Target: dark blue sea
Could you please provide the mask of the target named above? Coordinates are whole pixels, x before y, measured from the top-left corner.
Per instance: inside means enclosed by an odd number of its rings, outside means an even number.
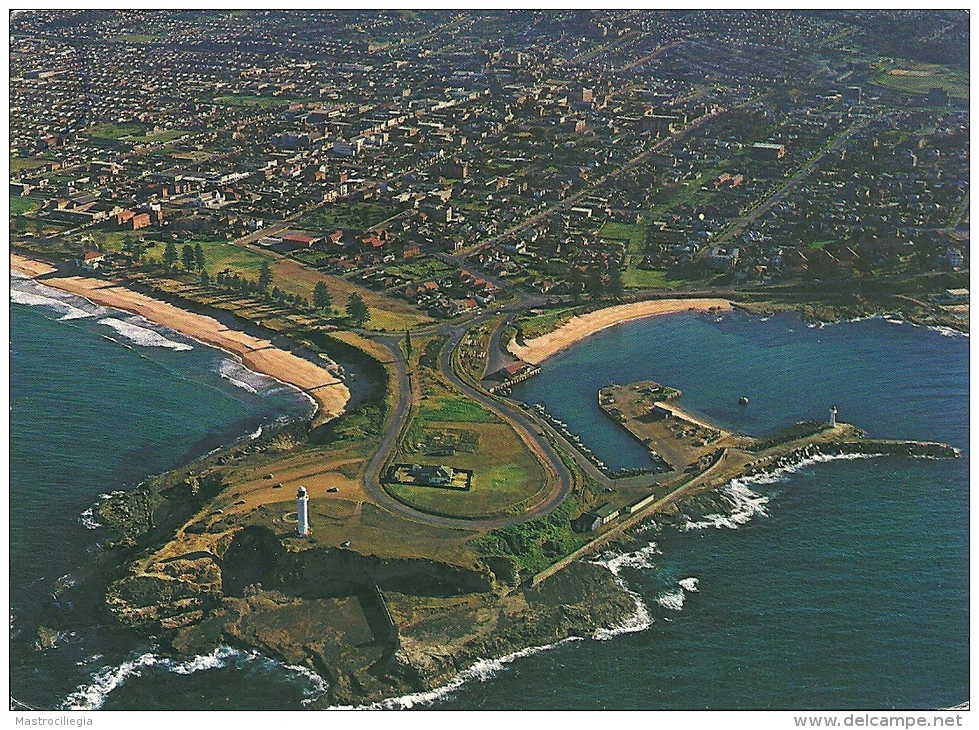
[[[612,467],[643,465],[644,453],[596,408],[596,389],[609,383],[651,378],[683,390],[681,405],[738,431],[758,435],[806,418],[826,419],[829,407],[873,436],[943,440],[963,450],[955,462],[886,457],[805,464],[778,476],[730,485],[734,515],[697,516],[683,527],[649,524],[630,553],[598,556],[635,594],[638,612],[630,623],[590,638],[479,665],[451,689],[391,703],[443,709],[943,708],[968,700],[968,488],[969,482],[968,337],[877,319],[811,328],[793,315],[763,318],[731,313],[719,320],[692,313],[646,320],[603,331],[547,362],[542,374],[521,385],[515,395],[531,403],[542,401]],[[299,709],[325,689],[321,678],[256,654],[225,647],[183,663],[163,658],[154,640],[107,626],[100,611],[81,608],[95,545],[105,536],[83,515],[103,494],[125,488],[308,406],[288,389],[229,373],[227,356],[140,321],[75,301],[50,304],[15,280],[11,318],[11,694],[30,706],[123,709]],[[35,648],[39,625],[58,632],[54,649]],[[117,317],[167,340],[102,322]]]

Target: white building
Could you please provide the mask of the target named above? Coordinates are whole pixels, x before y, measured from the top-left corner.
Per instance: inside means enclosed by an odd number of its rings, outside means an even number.
[[[297,532],[299,536],[307,536],[311,534],[308,517],[308,497],[305,487],[301,486],[298,488],[296,501],[297,505]]]

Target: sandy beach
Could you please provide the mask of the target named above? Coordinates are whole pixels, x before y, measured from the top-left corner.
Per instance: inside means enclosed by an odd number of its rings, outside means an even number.
[[[609,307],[575,317],[554,331],[526,341],[524,345],[519,345],[513,340],[509,346],[509,351],[522,360],[536,365],[564,349],[599,331],[625,322],[648,317],[676,313],[691,310],[704,312],[713,309],[729,310],[733,306],[726,299],[700,298],[689,299],[651,300]]]
[[[163,325],[203,343],[226,351],[238,357],[246,367],[300,388],[317,402],[319,417],[340,415],[351,394],[342,381],[325,369],[290,352],[274,347],[271,342],[230,328],[211,317],[187,311],[109,281],[80,276],[45,278],[43,284],[82,296],[97,304],[138,314],[153,322]],[[47,264],[11,253],[10,264],[12,270],[31,277],[54,272]]]

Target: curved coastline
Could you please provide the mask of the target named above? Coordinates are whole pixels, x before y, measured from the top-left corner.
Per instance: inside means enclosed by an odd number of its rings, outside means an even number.
[[[522,346],[513,341],[507,346],[511,353],[525,362],[538,365],[559,352],[600,331],[627,322],[644,318],[690,311],[706,312],[713,310],[730,310],[734,306],[729,300],[718,298],[694,298],[690,299],[674,299],[650,300],[612,306],[577,316],[553,331],[526,341]]]
[[[351,394],[343,382],[327,370],[285,350],[275,347],[272,342],[230,328],[211,317],[188,311],[132,290],[119,283],[79,276],[44,278],[44,284],[85,298],[96,304],[137,314],[209,346],[219,348],[240,360],[245,367],[298,388],[315,401],[316,413],[331,418],[342,414]],[[12,270],[32,278],[52,273],[56,270],[41,261],[10,253],[10,266]]]

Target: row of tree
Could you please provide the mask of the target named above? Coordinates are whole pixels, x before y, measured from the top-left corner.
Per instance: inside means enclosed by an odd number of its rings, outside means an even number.
[[[200,242],[193,246],[188,243],[182,246],[179,258],[185,270],[190,271],[203,271],[206,263],[204,252]],[[145,249],[145,244],[140,240],[126,236],[123,243],[123,251],[132,256],[134,261],[138,263]],[[167,243],[162,259],[163,266],[168,271],[175,269],[178,259],[178,254],[176,245],[172,241]]]
[[[314,286],[312,302],[300,295],[287,293],[275,285],[269,292],[268,288],[272,281],[270,265],[266,261],[260,270],[258,280],[252,280],[237,273],[219,272],[215,278],[215,284],[220,287],[248,295],[257,295],[278,303],[308,310],[332,312],[332,296],[325,282],[319,282]],[[355,292],[350,295],[345,306],[345,314],[354,326],[361,326],[369,320],[370,316],[369,308],[361,295]],[[201,282],[205,287],[211,283],[206,269],[201,269]]]

